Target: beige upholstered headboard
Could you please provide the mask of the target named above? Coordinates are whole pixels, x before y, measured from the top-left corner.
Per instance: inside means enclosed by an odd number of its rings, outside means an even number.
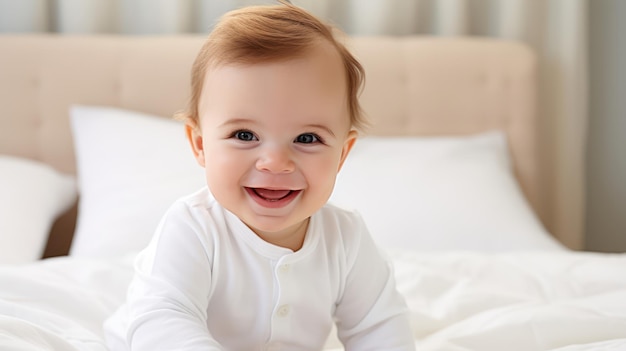
[[[373,125],[370,135],[460,135],[498,128],[507,132],[518,179],[528,199],[549,229],[553,219],[546,216],[544,194],[536,146],[535,80],[536,64],[534,54],[522,44],[491,39],[465,38],[393,37],[358,37],[349,39],[348,44],[365,67],[367,75],[366,87],[362,95],[362,104]],[[201,36],[170,36],[164,37],[18,35],[0,35],[0,153],[11,154],[43,161],[64,172],[75,172],[73,148],[68,117],[68,107],[74,103],[112,106],[170,117],[186,103],[189,90],[189,72],[190,66],[203,40]],[[56,224],[46,255],[56,255],[67,252],[76,209]]]

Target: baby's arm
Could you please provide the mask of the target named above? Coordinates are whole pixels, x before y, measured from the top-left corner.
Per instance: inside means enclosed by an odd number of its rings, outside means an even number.
[[[199,229],[196,224],[182,212],[181,216],[168,214],[159,226],[157,234],[148,248],[141,253],[135,265],[135,276],[128,292],[128,319],[127,342],[132,351],[181,350],[224,350],[212,337],[207,327],[207,308],[211,282],[211,263],[206,250],[207,243],[200,239]]]
[[[361,231],[359,243],[355,246],[356,251],[348,255],[348,265],[349,269],[344,292],[336,310],[338,335],[346,350],[371,350],[384,351],[391,350],[404,351],[415,350],[415,343],[411,330],[408,317],[408,311],[404,299],[397,291],[391,265],[382,255],[367,231],[362,221],[357,229]]]

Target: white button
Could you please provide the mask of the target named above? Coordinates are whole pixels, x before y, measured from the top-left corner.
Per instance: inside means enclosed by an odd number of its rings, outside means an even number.
[[[281,272],[285,273],[289,272],[290,268],[290,265],[288,264],[284,264],[279,268]]]
[[[290,312],[290,306],[288,305],[282,305],[278,308],[277,313],[277,315],[280,317],[284,317],[288,315]]]

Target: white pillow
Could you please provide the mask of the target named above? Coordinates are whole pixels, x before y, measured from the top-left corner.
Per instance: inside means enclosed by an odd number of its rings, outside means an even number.
[[[331,202],[344,207],[359,210],[374,238],[381,246],[391,248],[406,248],[425,251],[462,250],[493,252],[520,250],[546,250],[563,249],[543,227],[525,199],[512,172],[505,135],[499,130],[466,137],[417,137],[395,138],[368,137],[358,140],[339,174]]]
[[[35,261],[41,258],[47,242],[49,232],[56,218],[71,207],[76,200],[77,193],[75,180],[73,176],[62,174],[46,164],[32,160],[8,156],[0,154],[0,263],[8,263],[15,264]]]
[[[168,207],[178,198],[198,189],[205,184],[203,169],[196,162],[185,137],[183,124],[170,119],[118,109],[92,106],[73,106],[70,111],[77,165],[77,171],[80,196],[77,226],[70,252],[71,256],[97,256],[102,257],[119,255],[139,250],[147,245],[160,219]]]

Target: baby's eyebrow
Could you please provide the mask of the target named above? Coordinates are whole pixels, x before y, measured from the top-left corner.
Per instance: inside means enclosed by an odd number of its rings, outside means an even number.
[[[251,124],[255,123],[255,121],[251,119],[241,118],[233,118],[235,119],[230,119],[221,124],[220,127],[227,127],[233,125]]]
[[[324,125],[318,124],[310,124],[305,126],[308,128],[315,128],[322,129],[333,137],[335,137],[335,135],[333,131],[328,127]]]

